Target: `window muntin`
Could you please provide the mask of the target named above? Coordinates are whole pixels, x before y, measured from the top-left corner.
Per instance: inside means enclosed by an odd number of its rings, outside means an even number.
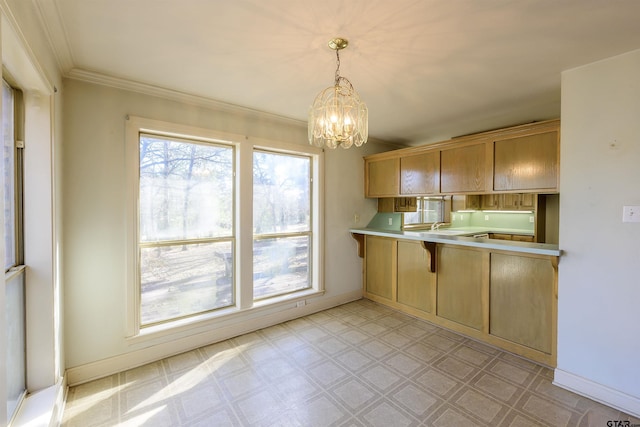
[[[312,241],[311,224],[312,200],[311,187],[312,157],[259,150],[253,152],[253,230],[254,234],[253,253],[253,281],[254,299],[258,300],[296,291],[311,288],[311,255]]]
[[[417,197],[417,208],[416,212],[410,212],[404,213],[404,225],[417,226],[439,222],[444,222],[445,218],[445,201],[444,197]]]
[[[139,137],[139,251],[140,323],[142,327],[190,316],[234,304],[234,147],[225,145],[141,133]]]

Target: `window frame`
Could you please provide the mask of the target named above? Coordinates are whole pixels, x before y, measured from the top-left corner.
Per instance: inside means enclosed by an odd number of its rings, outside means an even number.
[[[406,222],[406,213],[403,219],[403,225],[405,229],[418,228],[424,228],[425,226],[429,226],[435,222],[426,221],[424,203],[425,199],[436,199],[441,202],[440,207],[440,212],[439,219],[435,221],[438,223],[447,223],[451,220],[449,219],[450,207],[450,197],[446,196],[417,196],[417,213],[419,213],[420,218],[418,222]]]
[[[217,236],[203,237],[190,237],[182,236],[181,238],[171,237],[160,239],[143,239],[138,231],[138,241],[137,262],[141,265],[142,251],[146,249],[157,249],[175,246],[180,246],[223,243],[231,243],[232,263],[234,263],[235,241],[236,219],[235,210],[235,182],[232,178],[231,199],[231,214],[232,222],[229,234]],[[222,148],[231,150],[231,155],[232,177],[236,174],[236,160],[235,162],[236,148],[230,143],[212,140],[203,140],[199,138],[192,137],[188,138],[163,135],[157,133],[143,132],[139,132],[138,137],[139,144],[143,137],[154,138],[178,143],[208,146]],[[142,309],[139,313],[140,319],[140,328],[146,328],[165,323],[170,323],[180,319],[192,317],[212,311],[229,307],[235,305],[235,275],[231,274],[231,304],[227,306],[206,310],[196,313],[182,315],[162,320],[151,321],[147,323],[143,323]],[[138,196],[138,227],[141,221],[140,200]],[[142,284],[140,280],[138,284],[140,298],[142,299],[142,294],[141,290]],[[140,168],[138,168],[138,178],[140,178]],[[140,189],[140,181],[137,189]],[[139,307],[142,308],[142,301]]]
[[[268,295],[263,297],[257,297],[253,295],[254,302],[258,303],[263,300],[268,300],[289,294],[293,294],[313,288],[313,273],[315,266],[313,261],[314,251],[313,245],[314,241],[313,225],[314,217],[313,207],[314,201],[314,190],[313,188],[314,164],[312,155],[297,153],[285,153],[281,151],[273,149],[253,148],[253,155],[259,153],[282,156],[301,158],[309,161],[308,185],[309,197],[309,226],[307,231],[291,231],[279,232],[275,231],[257,234],[253,229],[253,233],[254,251],[255,249],[255,243],[262,240],[281,239],[293,238],[307,236],[309,244],[307,252],[307,260],[308,286],[304,288],[286,291]],[[255,276],[253,282],[254,291],[255,293]],[[255,179],[253,183],[255,186]],[[253,225],[255,226],[255,220]]]
[[[324,294],[323,271],[323,220],[324,202],[323,173],[324,151],[316,147],[252,137],[134,116],[127,116],[125,122],[126,194],[127,216],[126,220],[127,246],[125,253],[127,291],[126,300],[126,337],[131,343],[189,331],[229,320],[242,319],[250,312],[290,307],[289,303]],[[139,194],[139,137],[140,133],[175,138],[225,144],[235,148],[234,217],[234,283],[235,305],[151,326],[142,327],[140,323],[140,291],[138,249]],[[255,150],[310,157],[312,170],[311,177],[312,206],[311,219],[312,246],[310,260],[311,288],[259,300],[253,300],[253,154]]]

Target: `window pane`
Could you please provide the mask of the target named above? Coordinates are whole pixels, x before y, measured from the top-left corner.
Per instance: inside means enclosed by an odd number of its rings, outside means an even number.
[[[310,172],[311,158],[305,157],[256,151],[253,157],[253,210],[254,234],[271,234],[287,232],[310,231]]]
[[[404,213],[404,225],[412,225],[427,224],[444,221],[444,216],[445,200],[441,197],[417,197],[417,211]]]
[[[232,305],[234,300],[233,295],[233,247],[231,241],[223,242],[142,248],[140,252],[141,278],[141,324],[146,325],[195,314]]]
[[[4,215],[5,245],[5,256],[4,265],[6,270],[15,265],[16,261],[15,200],[15,155],[14,114],[14,97],[13,90],[7,83],[3,81],[2,92],[2,123],[3,145],[3,153],[2,172],[4,191]]]
[[[444,220],[444,200],[441,198],[426,198],[423,200],[424,212],[424,222],[428,223],[441,222]]]
[[[311,287],[310,279],[311,205],[311,157],[260,151],[255,151],[253,157],[253,197],[254,245],[253,253],[254,299],[265,298]],[[257,238],[261,235],[266,237]]]
[[[311,287],[309,269],[309,258],[310,236],[289,237],[254,240],[253,259],[254,287],[254,299],[269,297]]]
[[[6,368],[7,413],[9,420],[20,403],[20,400],[26,388],[25,373],[26,372],[25,359],[26,346],[25,341],[25,305],[24,272],[13,277],[6,285],[5,292],[5,310],[7,323],[6,348]]]
[[[421,197],[417,197],[417,207],[416,212],[404,212],[404,224],[418,224],[422,223],[422,215],[421,215],[423,207],[423,201]]]
[[[145,242],[233,236],[233,148],[229,147],[172,140],[146,135],[140,135],[140,241]]]

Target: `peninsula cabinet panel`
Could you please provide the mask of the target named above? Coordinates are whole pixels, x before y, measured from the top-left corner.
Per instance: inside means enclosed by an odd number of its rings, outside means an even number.
[[[365,290],[368,294],[372,294],[383,298],[390,301],[393,301],[393,282],[396,239],[373,236],[366,236],[365,243],[365,260],[366,264],[365,271]]]
[[[441,152],[441,193],[456,193],[469,192],[469,193],[485,191],[486,175],[486,144],[480,143],[478,144],[443,150]]]
[[[483,330],[483,301],[487,300],[483,298],[485,290],[484,281],[486,266],[485,258],[489,253],[470,249],[438,245],[437,250],[437,316],[441,317],[478,330]]]
[[[397,278],[397,302],[404,305],[418,309],[425,312],[432,313],[435,295],[435,289],[436,277],[435,273],[429,272],[429,255],[420,242],[405,241],[399,240],[397,244],[398,267]]]
[[[558,185],[559,147],[558,138],[560,134],[556,130],[548,132],[503,140],[494,141],[494,191],[525,190],[536,190],[541,189],[557,191]]]
[[[434,151],[421,154],[402,157],[400,159],[400,193],[403,195],[425,195],[439,193],[440,175],[440,152],[436,150]]]
[[[554,339],[555,275],[553,266],[550,259],[491,253],[490,309],[489,334],[535,349],[548,354],[552,353],[552,344]]]
[[[366,197],[387,197],[399,195],[399,158],[392,158],[388,159],[366,161],[366,175],[365,179],[366,191]]]

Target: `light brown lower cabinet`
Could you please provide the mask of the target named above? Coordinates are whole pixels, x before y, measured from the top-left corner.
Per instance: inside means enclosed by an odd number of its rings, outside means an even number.
[[[365,277],[365,292],[387,300],[392,300],[395,281],[392,276],[395,272],[395,264],[394,259],[398,240],[384,237],[372,236],[366,236],[365,243],[365,262],[366,266]]]
[[[454,246],[437,245],[437,316],[444,318],[481,331],[483,327],[483,301],[486,289],[486,259],[488,253],[470,248]]]
[[[436,274],[429,271],[429,255],[423,246],[421,242],[399,240],[397,246],[397,303],[429,313],[433,312],[436,287]]]
[[[551,353],[553,349],[553,340],[554,304],[555,300],[554,289],[554,268],[550,262],[545,259],[503,254],[491,254],[490,319],[489,334],[547,353]]]
[[[430,272],[431,254],[419,241],[397,239],[367,235],[365,239],[364,281],[364,296],[370,299],[495,346],[551,367],[556,367],[557,281],[557,257],[437,243],[435,251],[435,272]]]

